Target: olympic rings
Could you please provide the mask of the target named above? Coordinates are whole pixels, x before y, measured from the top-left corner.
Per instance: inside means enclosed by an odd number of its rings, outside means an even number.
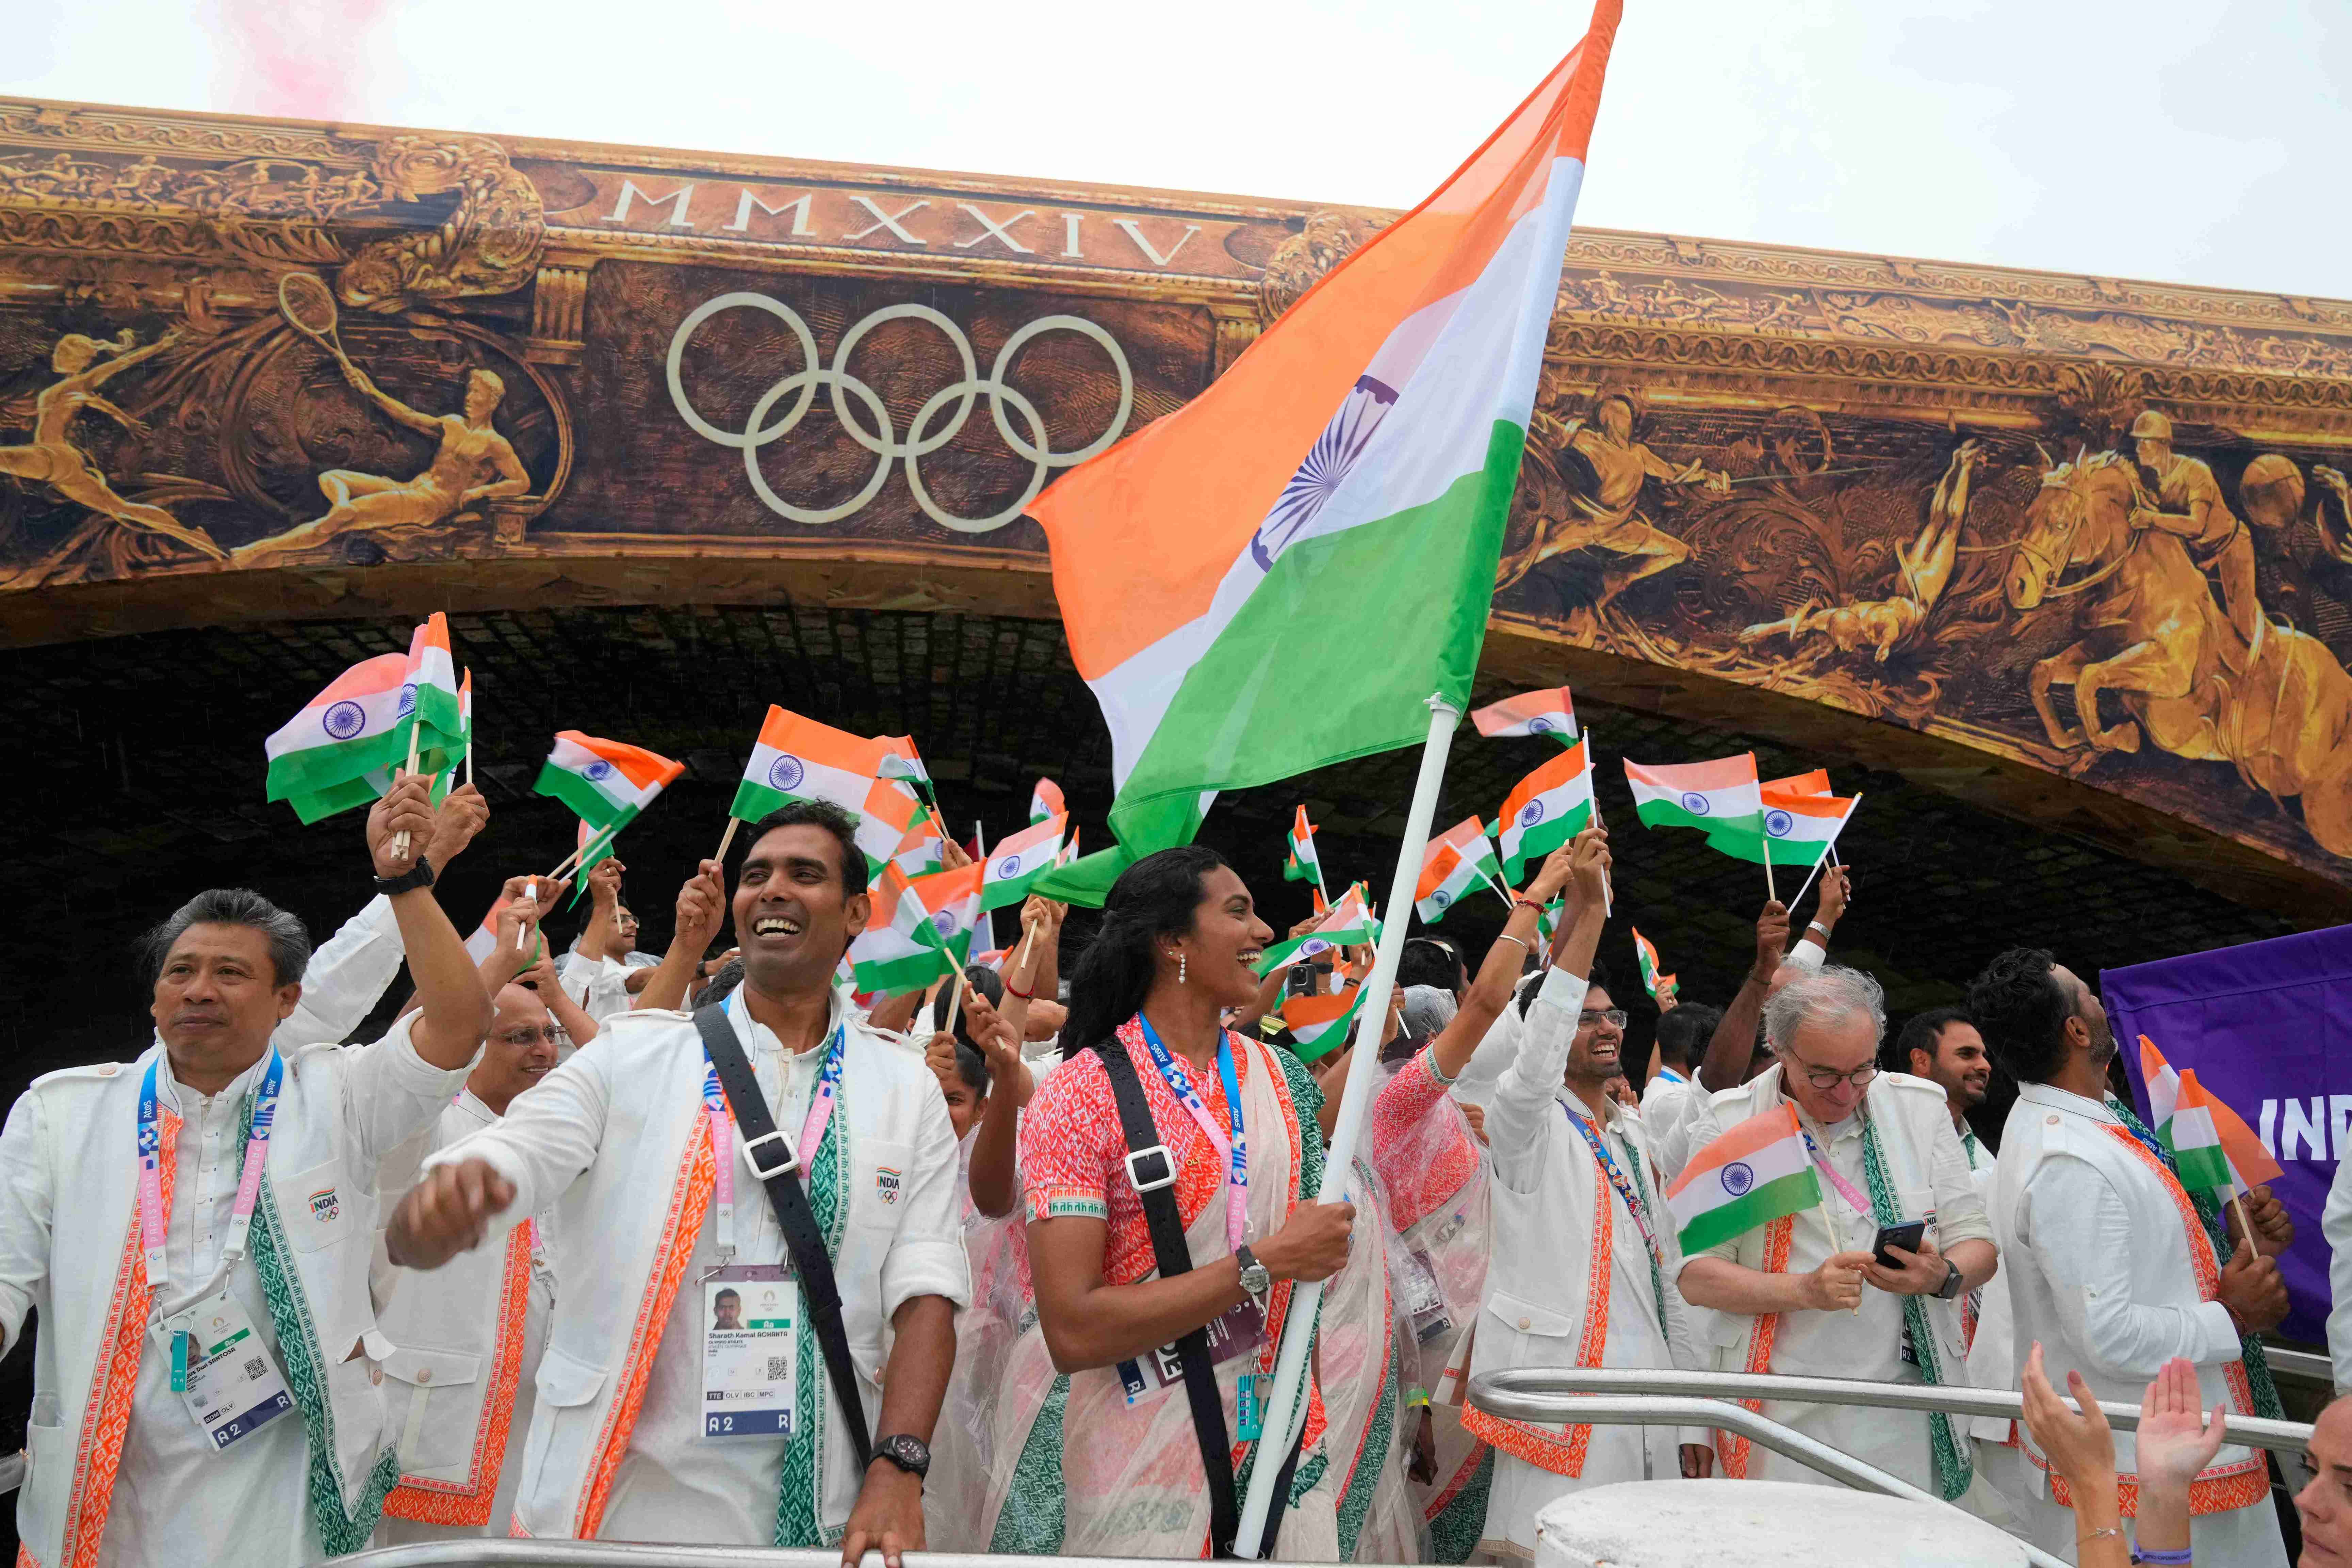
[[[673,336],[667,358],[667,380],[674,405],[690,428],[711,442],[742,451],[747,478],[764,506],[792,521],[812,526],[839,521],[866,507],[887,483],[895,464],[903,460],[911,494],[925,514],[950,531],[971,533],[991,532],[1019,517],[1055,469],[1075,466],[1108,448],[1126,428],[1134,403],[1133,372],[1115,339],[1102,326],[1073,314],[1050,315],[1032,321],[1006,339],[984,379],[979,376],[972,344],[951,318],[929,306],[909,302],[878,309],[849,328],[839,340],[829,367],[822,365],[814,331],[793,308],[761,293],[740,291],[715,296],[687,315]],[[722,311],[740,308],[760,310],[780,320],[796,340],[804,368],[773,383],[755,403],[740,433],[712,425],[694,408],[683,384],[681,367],[686,346],[701,325]],[[1053,451],[1040,410],[1003,378],[1015,355],[1034,338],[1055,330],[1075,331],[1101,346],[1117,370],[1120,391],[1116,412],[1105,429],[1087,446],[1066,452]],[[878,458],[876,469],[856,494],[835,507],[814,510],[798,506],[774,492],[760,466],[759,450],[792,432],[807,414],[820,387],[827,390],[834,413],[848,437]],[[983,518],[963,518],[940,507],[922,481],[918,462],[956,438],[982,395],[1004,445],[1034,467],[1028,484],[1011,504]],[[901,441],[881,396],[846,369],[852,352],[872,329],[896,320],[919,321],[947,336],[959,356],[961,376],[922,403]],[[1026,439],[1007,416],[1007,404],[1026,427]],[[795,399],[772,424],[769,416],[788,395]],[[957,405],[937,430],[932,426],[950,401]],[[870,425],[853,415],[853,402],[861,407]]]

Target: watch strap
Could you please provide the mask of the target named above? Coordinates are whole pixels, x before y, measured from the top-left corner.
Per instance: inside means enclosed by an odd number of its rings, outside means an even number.
[[[874,1444],[874,1457],[887,1461],[905,1472],[921,1479],[926,1478],[931,1462],[931,1455],[928,1445],[908,1434],[895,1434],[881,1437]]]
[[[434,869],[427,857],[420,852],[408,870],[396,877],[373,879],[375,892],[388,896],[423,888],[431,888],[436,880]]]

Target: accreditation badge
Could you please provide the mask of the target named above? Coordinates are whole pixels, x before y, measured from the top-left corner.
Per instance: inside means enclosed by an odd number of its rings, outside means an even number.
[[[788,1266],[733,1266],[713,1271],[702,1283],[705,1331],[703,1367],[704,1439],[791,1436],[793,1427],[801,1296]]]
[[[1264,1316],[1255,1300],[1244,1300],[1205,1325],[1213,1367],[1241,1356],[1257,1354],[1267,1342]],[[1118,1371],[1122,1382],[1125,1403],[1130,1406],[1156,1397],[1183,1381],[1183,1360],[1173,1345],[1155,1349],[1144,1356],[1118,1363]]]
[[[172,1384],[198,1426],[220,1451],[247,1437],[265,1425],[293,1409],[289,1390],[245,1309],[225,1287],[169,1323],[166,1342],[172,1360]]]

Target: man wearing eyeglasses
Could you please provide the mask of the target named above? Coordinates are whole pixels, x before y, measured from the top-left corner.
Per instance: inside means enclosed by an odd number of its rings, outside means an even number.
[[[1486,1118],[1493,1161],[1493,1242],[1486,1300],[1476,1328],[1472,1370],[1589,1366],[1704,1370],[1674,1279],[1681,1260],[1652,1149],[1640,1119],[1608,1092],[1620,1073],[1624,1012],[1614,1005],[1604,977],[1583,978],[1603,920],[1601,878],[1587,872],[1606,856],[1579,854],[1564,946],[1528,1010],[1519,1054],[1496,1081]],[[1538,1511],[1569,1491],[1606,1483],[1712,1472],[1705,1431],[1612,1426],[1547,1426],[1504,1420],[1472,1406],[1463,1425],[1498,1450],[1480,1550],[1499,1559],[1532,1560]]]
[[[1717,1093],[1692,1115],[1695,1151],[1750,1119],[1791,1104],[1823,1202],[1686,1258],[1678,1282],[1688,1303],[1714,1310],[1706,1321],[1715,1370],[1965,1385],[1959,1297],[1993,1278],[1997,1249],[1943,1092],[1935,1083],[1875,1067],[1885,1020],[1882,988],[1867,973],[1833,964],[1786,982],[1765,1005],[1762,1016],[1774,1063],[1748,1085]],[[1965,1422],[1956,1417],[1868,1407],[1765,1402],[1762,1414],[1950,1500],[1968,1489],[1973,1468]],[[1826,1483],[1806,1467],[1726,1436],[1717,1447],[1727,1475]],[[1926,1223],[1916,1247],[1887,1246],[1891,1266],[1873,1260],[1876,1233],[1909,1222]]]

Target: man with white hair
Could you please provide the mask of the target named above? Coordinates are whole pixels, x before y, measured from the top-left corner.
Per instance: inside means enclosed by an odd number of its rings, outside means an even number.
[[[1885,1016],[1878,983],[1857,970],[1833,965],[1781,982],[1762,1008],[1773,1064],[1746,1085],[1717,1093],[1689,1119],[1695,1152],[1748,1120],[1790,1103],[1823,1194],[1823,1203],[1685,1258],[1678,1283],[1687,1302],[1715,1310],[1708,1331],[1716,1370],[1964,1385],[1959,1297],[1992,1279],[1997,1260],[1990,1226],[1941,1089],[1931,1082],[1876,1068]],[[1937,1415],[1855,1406],[1770,1403],[1763,1414],[1949,1500],[1967,1489],[1973,1467],[1963,1424]],[[1808,1468],[1721,1433],[1717,1450],[1726,1474],[1738,1478],[1824,1482]],[[1925,1221],[1916,1247],[1886,1247],[1890,1266],[1873,1259],[1878,1230]]]

